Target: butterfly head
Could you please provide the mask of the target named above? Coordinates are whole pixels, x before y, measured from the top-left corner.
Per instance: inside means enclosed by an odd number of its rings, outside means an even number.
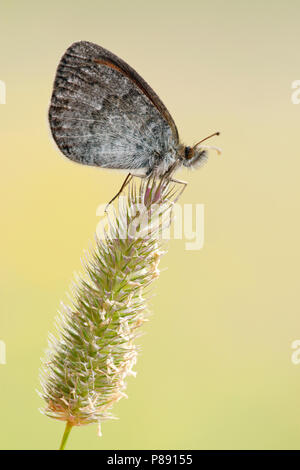
[[[188,146],[184,148],[183,157],[183,166],[191,168],[196,168],[202,165],[207,159],[207,150],[211,149],[216,150],[220,155],[221,151],[219,148],[211,146],[201,145],[203,141],[211,137],[220,134],[217,132],[202,140],[192,147],[188,147]]]
[[[207,160],[207,152],[205,149],[190,147],[185,147],[184,154],[183,165],[186,167],[190,168],[194,168],[198,167]]]

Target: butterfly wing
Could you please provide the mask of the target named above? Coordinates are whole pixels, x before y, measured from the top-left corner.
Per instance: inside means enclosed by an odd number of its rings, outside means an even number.
[[[73,44],[65,53],[60,62],[57,70],[49,112],[49,121],[52,135],[60,150],[70,159],[80,163],[108,168],[129,169],[146,169],[151,167],[151,162],[163,155],[167,148],[178,144],[178,134],[176,126],[169,112],[149,85],[128,65],[116,56],[98,45],[82,41]]]

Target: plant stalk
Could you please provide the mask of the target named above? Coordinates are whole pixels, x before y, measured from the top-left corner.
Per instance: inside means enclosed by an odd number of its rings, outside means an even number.
[[[66,425],[65,430],[62,439],[61,444],[59,450],[65,450],[65,446],[69,436],[71,430],[73,426],[68,420],[66,423]]]

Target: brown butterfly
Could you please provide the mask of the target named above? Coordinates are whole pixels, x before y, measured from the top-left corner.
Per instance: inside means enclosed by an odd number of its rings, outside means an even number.
[[[91,42],[79,41],[70,46],[62,57],[57,69],[49,112],[49,123],[54,140],[63,154],[72,160],[79,163],[113,169],[123,169],[129,172],[118,195],[133,175],[147,177],[151,175],[168,176],[181,166],[188,167],[196,167],[206,159],[206,151],[208,147],[201,145],[203,141],[219,133],[217,132],[202,140],[192,147],[185,146],[180,142],[177,128],[171,115],[158,96],[136,71],[122,60],[107,50]],[[177,181],[185,185],[185,182]]]

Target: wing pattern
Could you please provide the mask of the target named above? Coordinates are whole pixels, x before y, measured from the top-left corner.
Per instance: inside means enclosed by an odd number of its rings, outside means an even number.
[[[174,122],[168,111],[155,93],[137,73],[123,61],[102,47],[86,42],[73,43],[63,56],[57,70],[49,112],[49,121],[52,134],[60,150],[70,159],[80,163],[109,168],[147,170],[155,165],[155,161],[162,159],[165,152],[178,145],[178,133]]]

